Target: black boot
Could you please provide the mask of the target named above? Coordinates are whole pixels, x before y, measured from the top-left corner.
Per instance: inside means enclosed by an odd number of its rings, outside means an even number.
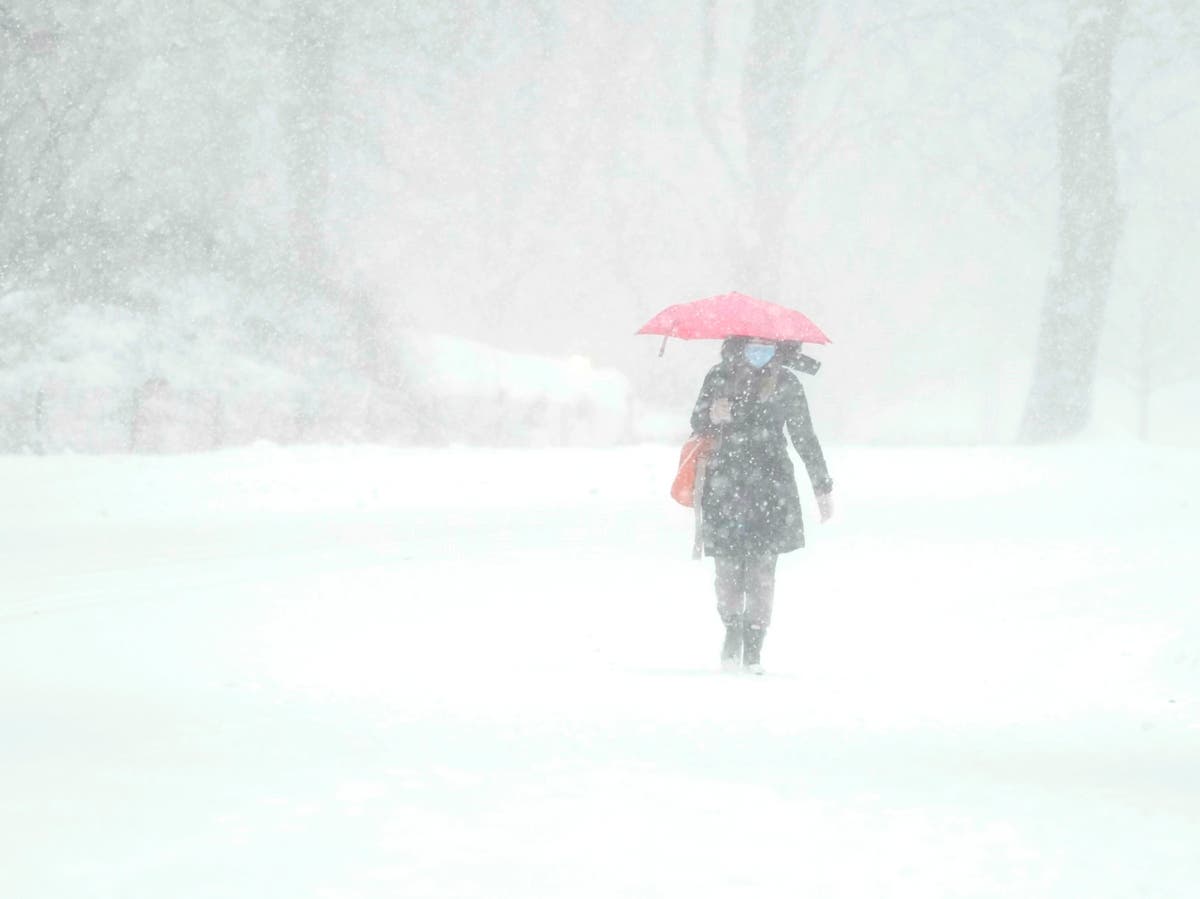
[[[741,665],[743,652],[743,627],[740,619],[735,619],[731,622],[726,622],[725,637],[721,652],[721,662],[723,668],[735,668]]]
[[[761,650],[765,635],[765,628],[754,625],[749,625],[745,627],[743,639],[743,652],[742,661],[744,668],[756,674],[762,674],[763,670],[760,660]]]

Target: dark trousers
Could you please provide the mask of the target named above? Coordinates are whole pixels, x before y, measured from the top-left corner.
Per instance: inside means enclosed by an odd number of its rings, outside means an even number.
[[[754,557],[733,557],[719,556],[715,557],[716,583],[716,592],[720,617],[727,626],[740,619],[748,628],[765,629],[770,623],[773,605],[777,556],[772,554]]]

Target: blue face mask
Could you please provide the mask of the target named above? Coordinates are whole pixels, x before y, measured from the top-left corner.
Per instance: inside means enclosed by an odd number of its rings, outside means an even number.
[[[774,357],[777,348],[772,344],[748,344],[745,348],[744,354],[747,362],[752,366],[756,368],[762,368]]]

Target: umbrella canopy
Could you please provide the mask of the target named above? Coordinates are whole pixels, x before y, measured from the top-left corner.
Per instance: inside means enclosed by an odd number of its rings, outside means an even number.
[[[667,307],[652,318],[637,333],[689,339],[720,339],[737,336],[776,341],[827,344],[830,340],[818,326],[800,312],[739,293],[734,292]]]

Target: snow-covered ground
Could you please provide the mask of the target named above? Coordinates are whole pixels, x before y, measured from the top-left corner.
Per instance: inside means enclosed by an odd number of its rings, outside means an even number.
[[[1190,899],[1200,893],[1200,580],[1196,565],[1200,453],[1132,448],[886,450],[830,448],[839,517],[824,528],[810,523],[810,547],[781,561],[776,621],[765,646],[766,678],[718,674],[720,630],[711,598],[711,563],[690,561],[690,515],[665,498],[677,450],[415,450],[255,447],[200,456],[4,458],[0,466],[0,896],[16,899],[251,897],[753,897]]]

